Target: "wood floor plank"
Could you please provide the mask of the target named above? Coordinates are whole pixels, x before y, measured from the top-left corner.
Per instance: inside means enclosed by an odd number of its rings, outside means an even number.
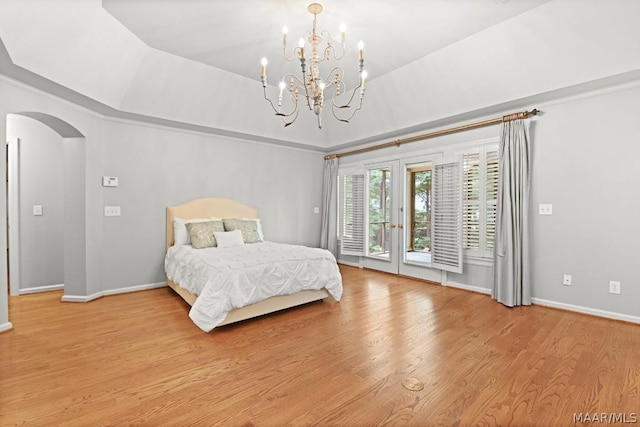
[[[165,288],[101,298],[86,304],[61,303],[61,291],[10,297],[10,317],[15,329],[0,334],[0,425],[92,426],[111,425],[249,426],[492,425],[574,425],[573,413],[623,413],[629,421],[640,409],[640,326],[537,306],[508,308],[483,295],[398,276],[341,266],[345,291],[341,302],[327,300],[202,333],[187,317],[189,307],[170,290]],[[409,391],[402,386],[402,381],[411,376],[425,383],[422,391]]]

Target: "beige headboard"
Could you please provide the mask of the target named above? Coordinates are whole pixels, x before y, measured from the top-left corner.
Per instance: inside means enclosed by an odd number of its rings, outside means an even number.
[[[187,219],[215,217],[222,218],[258,218],[258,210],[233,200],[222,198],[203,198],[190,201],[180,205],[167,208],[166,219],[166,233],[167,249],[174,244],[174,240],[173,219],[177,217]]]

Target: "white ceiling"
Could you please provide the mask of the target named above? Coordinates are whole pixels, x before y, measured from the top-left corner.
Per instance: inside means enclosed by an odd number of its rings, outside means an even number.
[[[543,100],[640,78],[640,0],[333,0],[318,17],[318,27],[334,33],[343,22],[347,25],[347,42],[354,47],[361,38],[365,43],[365,65],[370,77],[362,110],[347,124],[326,117],[320,131],[311,112],[302,111],[297,121],[286,129],[262,96],[259,59],[269,56],[269,81],[274,85],[281,75],[277,65],[300,67],[278,58],[282,25],[288,25],[290,44],[311,27],[312,17],[307,11],[308,1],[289,0],[0,0],[0,73],[106,115],[249,140],[327,151],[384,141],[530,106]],[[57,112],[36,104],[24,108],[53,115]],[[355,51],[351,56],[355,74]],[[72,119],[71,124],[82,130]]]
[[[313,15],[306,10],[311,1],[291,0],[191,0],[103,0],[101,6],[150,47],[253,79],[259,80],[261,57],[270,58],[269,66],[270,82],[278,82],[282,74],[292,70],[298,71],[298,64],[281,60],[278,52],[282,43],[282,26],[287,25],[289,29],[288,48],[294,48],[298,40],[311,30]],[[328,30],[335,42],[339,41],[341,24],[346,25],[348,46],[352,49],[351,59],[344,59],[345,74],[356,76],[357,64],[356,46],[359,40],[365,41],[365,63],[370,81],[480,31],[540,5],[550,0],[369,0],[331,0],[322,3],[323,10],[317,17],[318,31]],[[348,72],[350,66],[354,73]]]

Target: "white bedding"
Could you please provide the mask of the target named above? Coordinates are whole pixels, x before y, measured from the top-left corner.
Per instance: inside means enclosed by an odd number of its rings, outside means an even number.
[[[207,332],[222,322],[231,310],[255,303],[273,296],[292,294],[302,290],[317,290],[325,288],[333,298],[340,301],[342,294],[342,280],[335,258],[330,252],[322,249],[267,242],[220,248],[193,249],[190,245],[176,246],[170,248],[165,258],[165,270],[168,278],[198,297],[191,309],[189,315],[196,325]]]

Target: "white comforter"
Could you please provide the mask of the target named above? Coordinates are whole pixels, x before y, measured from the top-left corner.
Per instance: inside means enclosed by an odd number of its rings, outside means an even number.
[[[335,258],[329,251],[316,248],[268,242],[221,248],[194,249],[189,245],[171,247],[165,258],[165,270],[168,278],[199,297],[191,308],[189,315],[196,325],[207,333],[225,319],[230,310],[252,304],[273,296],[292,294],[302,290],[317,290],[325,288],[334,299],[340,300],[342,293],[342,280]]]

